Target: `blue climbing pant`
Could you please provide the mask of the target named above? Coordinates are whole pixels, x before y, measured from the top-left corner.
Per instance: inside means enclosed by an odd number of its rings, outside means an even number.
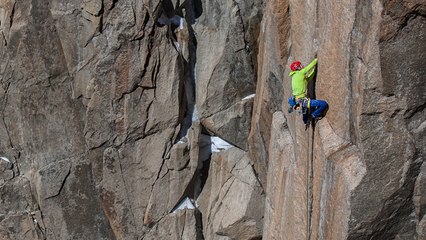
[[[328,107],[328,103],[325,101],[324,100],[310,99],[310,107],[311,117],[314,119],[316,119],[323,116],[324,112]],[[307,112],[303,114],[303,120],[305,124],[307,123],[308,119],[309,116],[308,116]],[[304,103],[304,107],[308,107],[305,105],[305,101]],[[307,105],[307,100],[306,103]]]
[[[327,102],[323,100],[321,100],[311,99],[310,103],[311,111],[312,113],[311,114],[312,118],[317,118],[322,116],[323,112],[328,106]],[[313,110],[314,110],[313,113],[312,110]]]

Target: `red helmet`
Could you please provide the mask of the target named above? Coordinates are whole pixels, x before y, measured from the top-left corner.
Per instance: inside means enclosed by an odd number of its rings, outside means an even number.
[[[291,62],[290,68],[292,71],[296,71],[298,67],[302,66],[301,65],[301,62],[300,61],[296,61],[292,63]]]

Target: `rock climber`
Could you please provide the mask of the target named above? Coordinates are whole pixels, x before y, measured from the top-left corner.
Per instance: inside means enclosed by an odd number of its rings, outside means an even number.
[[[303,114],[303,120],[306,125],[310,118],[317,120],[321,119],[323,117],[328,106],[327,102],[323,100],[310,99],[306,97],[306,90],[309,79],[310,81],[313,77],[315,72],[315,66],[318,61],[316,58],[307,66],[303,67],[300,61],[296,61],[290,64],[290,69],[293,71],[288,75],[292,77],[292,96],[287,100],[290,106],[289,111],[290,114],[293,110],[297,110],[298,112]]]
[[[326,101],[306,98],[295,100],[297,99],[293,96],[288,99],[288,102],[290,106],[290,107],[288,111],[290,113],[294,110],[295,110],[299,113],[303,114],[303,121],[306,125],[309,121],[309,117],[310,117],[316,121],[321,119],[325,114],[325,112],[328,107],[328,105]],[[309,114],[310,111],[310,116]]]
[[[309,79],[310,81],[314,75],[315,71],[315,68],[314,68],[318,61],[316,57],[308,66],[304,67],[302,65],[300,61],[296,61],[292,63],[291,62],[290,69],[293,71],[288,75],[292,77],[292,92],[293,96],[297,99],[302,99],[306,97],[306,90]]]

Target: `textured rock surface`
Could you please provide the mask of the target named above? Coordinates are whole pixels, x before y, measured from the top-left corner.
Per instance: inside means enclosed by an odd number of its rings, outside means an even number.
[[[345,1],[338,4],[332,1],[315,2],[311,1],[300,4],[290,0],[291,33],[288,39],[291,44],[288,60],[299,59],[306,63],[317,53],[319,62],[315,96],[328,101],[331,111],[317,125],[314,131],[305,132],[298,116],[283,114],[275,114],[271,126],[267,178],[264,235],[267,239],[307,239],[308,234],[314,239],[416,239],[422,237],[424,213],[420,211],[424,194],[420,189],[421,181],[420,167],[424,160],[424,124],[425,84],[421,79],[424,74],[424,67],[420,66],[425,59],[424,3],[408,1]],[[283,82],[285,96],[290,94],[288,82]],[[253,151],[267,147],[266,143],[258,148],[255,144]],[[252,118],[252,125],[261,124],[260,120],[256,123]],[[281,111],[287,112],[284,103]],[[288,46],[283,46],[282,51],[286,51]],[[289,71],[284,68],[284,77]],[[272,56],[264,55],[271,59],[277,59]],[[268,24],[267,17],[262,24]],[[270,6],[278,6],[271,1]]]
[[[210,190],[202,192],[198,200],[200,210],[203,214],[203,232],[206,239],[254,239],[261,238],[263,208],[259,208],[259,205],[263,205],[263,200],[262,189],[253,171],[246,153],[236,148],[232,148],[223,152],[213,154],[206,184],[204,188]]]
[[[425,162],[426,134],[426,86],[424,82],[426,54],[425,26],[426,4],[419,0],[332,1],[260,0],[173,0],[151,1],[124,0],[30,1],[2,0],[0,4],[0,194],[0,239],[252,239],[400,239],[426,239],[426,166]],[[288,63],[297,59],[306,64],[316,56],[319,61],[315,87],[317,97],[328,101],[330,108],[327,116],[307,131],[297,115],[287,113],[287,98],[291,95]]]
[[[250,156],[253,164],[263,184],[266,185],[266,180],[268,161],[268,153],[270,140],[271,128],[272,114],[281,108],[282,101],[285,99],[283,86],[284,74],[282,69],[285,64],[288,54],[289,46],[288,41],[290,28],[289,9],[289,1],[269,1],[265,8],[265,14],[261,24],[259,36],[259,45],[258,64],[256,94],[253,110],[251,126],[251,131],[248,139]]]

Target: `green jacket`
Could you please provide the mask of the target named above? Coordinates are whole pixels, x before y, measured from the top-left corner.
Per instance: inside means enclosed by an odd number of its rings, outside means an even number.
[[[311,71],[308,75],[306,75],[317,63],[318,60],[315,58],[309,65],[299,71],[293,71],[288,75],[292,77],[292,95],[294,95],[296,99],[306,97],[306,91],[307,83],[312,77],[315,71],[315,69]]]

